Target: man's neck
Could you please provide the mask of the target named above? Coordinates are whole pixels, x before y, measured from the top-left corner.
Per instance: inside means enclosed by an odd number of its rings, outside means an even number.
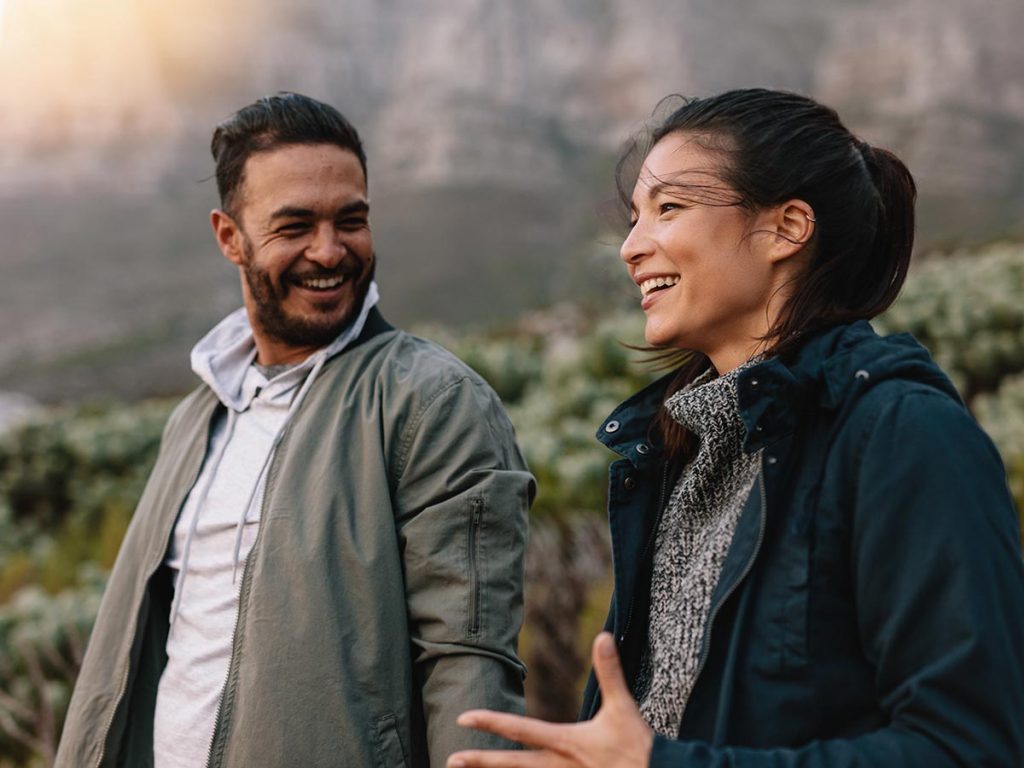
[[[269,381],[281,374],[295,367],[298,363],[283,363],[272,365],[264,365],[254,361],[255,368]]]

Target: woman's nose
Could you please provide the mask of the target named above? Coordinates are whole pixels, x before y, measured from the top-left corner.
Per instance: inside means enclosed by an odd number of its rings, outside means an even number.
[[[651,239],[645,226],[638,220],[630,229],[620,248],[620,257],[626,264],[635,264],[651,252]]]

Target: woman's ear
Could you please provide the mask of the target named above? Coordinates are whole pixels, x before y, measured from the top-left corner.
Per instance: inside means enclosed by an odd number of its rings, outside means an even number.
[[[809,204],[799,199],[792,199],[773,208],[770,213],[770,231],[774,232],[774,242],[770,249],[770,258],[774,261],[780,261],[791,257],[802,251],[814,236],[816,224],[816,218],[813,210]]]

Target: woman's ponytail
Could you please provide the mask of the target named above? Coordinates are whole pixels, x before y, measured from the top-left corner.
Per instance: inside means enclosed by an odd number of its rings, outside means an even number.
[[[875,148],[864,142],[856,143],[878,195],[878,217],[865,266],[878,277],[863,284],[874,286],[875,295],[868,297],[863,310],[866,316],[878,315],[892,304],[902,286],[908,270],[914,241],[916,185],[907,167],[896,155],[884,149]]]

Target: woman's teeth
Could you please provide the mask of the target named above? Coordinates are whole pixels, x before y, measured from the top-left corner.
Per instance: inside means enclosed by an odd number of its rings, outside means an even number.
[[[657,277],[644,280],[640,285],[642,295],[646,296],[652,291],[658,288],[675,286],[679,281],[679,276],[667,276],[665,277]]]

